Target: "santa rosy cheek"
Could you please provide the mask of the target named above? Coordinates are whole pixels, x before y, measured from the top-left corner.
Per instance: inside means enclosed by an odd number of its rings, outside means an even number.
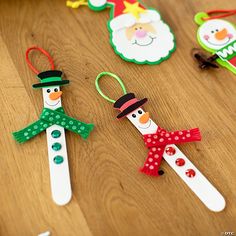
[[[228,37],[229,39],[233,38],[233,34],[230,34],[229,32]]]
[[[209,36],[207,35],[205,35],[202,37],[206,40],[210,39],[209,38]]]

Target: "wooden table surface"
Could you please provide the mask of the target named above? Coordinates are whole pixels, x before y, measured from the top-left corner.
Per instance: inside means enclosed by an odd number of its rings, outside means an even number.
[[[109,35],[106,25],[110,11],[94,12],[85,7],[70,9],[65,6],[65,1],[24,1],[0,1],[0,59],[0,104],[1,108],[0,117],[0,236],[21,236],[35,235],[48,230],[55,236],[73,236],[158,235],[217,236],[226,231],[236,231],[236,108],[236,76],[223,68],[201,72],[191,56],[192,48],[199,47],[196,38],[197,27],[193,20],[194,14],[200,11],[225,8],[230,9],[235,8],[235,2],[231,0],[199,0],[195,1],[183,0],[145,0],[146,5],[158,9],[167,23],[172,27],[177,39],[177,50],[169,60],[155,66],[141,66],[126,62],[116,55],[108,42]],[[169,166],[163,161],[162,168],[166,173],[160,178],[149,177],[137,172],[147,154],[147,150],[139,133],[127,120],[119,121],[115,118],[117,114],[112,105],[99,96],[94,85],[96,75],[103,71],[110,71],[119,75],[124,81],[128,91],[133,92],[140,98],[148,97],[149,101],[145,106],[145,110],[149,111],[152,117],[160,126],[170,130],[199,127],[203,137],[202,142],[181,145],[180,148],[225,197],[227,205],[223,212],[215,213],[208,210]],[[40,90],[33,90],[31,86],[38,81],[25,62],[25,50],[32,45],[38,45],[50,52],[55,60],[56,68],[64,71],[65,77],[71,81],[70,85],[63,88],[63,105],[68,115],[87,122],[92,122],[97,126],[87,141],[70,132],[66,134],[73,195],[72,201],[64,207],[56,206],[51,199],[46,141],[46,137],[44,133],[23,144],[18,144],[12,139],[11,132],[18,130],[37,119],[42,109],[42,95]],[[122,94],[115,82],[104,79],[101,83],[102,88],[107,90],[110,95],[117,98]],[[33,63],[43,70],[49,69],[45,58],[36,53],[33,58]],[[230,16],[227,20],[236,23],[236,16]]]

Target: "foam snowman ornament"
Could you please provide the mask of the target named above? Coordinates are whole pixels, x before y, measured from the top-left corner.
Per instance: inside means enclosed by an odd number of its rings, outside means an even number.
[[[139,1],[135,0],[88,0],[88,6],[95,11],[100,11],[108,7],[111,8],[110,19],[108,22],[108,28],[110,35],[110,42],[116,53],[122,58],[127,61],[139,64],[158,64],[169,58],[174,51],[176,46],[175,42],[175,38],[169,26],[163,21],[159,12],[151,8],[145,8]],[[67,5],[73,7],[72,3],[68,0]]]
[[[236,75],[236,26],[226,20],[211,18],[207,13],[201,12],[195,15],[195,21],[199,26],[197,33],[197,38],[199,43],[204,49],[213,54],[213,56],[205,60],[211,64],[215,59],[217,63],[233,72]],[[204,64],[204,60],[203,63]]]
[[[82,138],[87,139],[94,126],[93,124],[87,124],[66,115],[62,106],[61,100],[62,92],[60,87],[69,84],[69,80],[62,80],[62,72],[54,69],[54,65],[52,66],[52,70],[46,71],[39,73],[28,60],[28,55],[31,50],[38,50],[45,54],[50,60],[52,60],[47,52],[40,48],[36,47],[33,47],[28,49],[26,54],[27,62],[36,74],[40,82],[33,85],[33,89],[42,89],[43,95],[43,103],[44,107],[39,119],[19,131],[14,132],[13,135],[14,139],[19,143],[23,143],[29,140],[44,131],[46,131],[50,176],[52,198],[57,205],[64,205],[68,203],[72,197],[72,193],[70,179],[67,150],[65,133],[65,129],[69,130],[81,136]]]
[[[185,155],[185,154],[180,151],[176,144],[187,143],[185,142],[201,141],[201,136],[198,128],[174,131],[170,132],[157,125],[151,117],[149,112],[147,112],[143,109],[143,105],[147,102],[147,98],[137,99],[133,93],[127,93],[122,81],[118,76],[109,72],[102,72],[96,77],[95,84],[97,90],[102,97],[110,102],[114,103],[113,107],[119,112],[117,119],[127,118],[137,129],[142,134],[145,145],[148,150],[148,154],[144,163],[140,170],[141,173],[151,176],[157,177],[162,175],[165,173],[160,168],[163,158],[176,173],[208,208],[212,211],[218,212],[223,210],[226,204],[224,198],[220,193]],[[117,100],[113,100],[111,99],[103,93],[99,86],[99,80],[103,75],[108,75],[114,78],[118,81],[122,88],[124,95]]]

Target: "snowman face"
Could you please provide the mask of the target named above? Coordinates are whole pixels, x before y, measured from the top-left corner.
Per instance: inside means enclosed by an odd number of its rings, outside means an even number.
[[[55,86],[53,87],[47,87],[43,88],[44,107],[52,109],[57,109],[55,108],[61,107],[61,99],[62,91],[60,91],[60,87],[59,86]]]
[[[205,46],[209,48],[214,50],[218,50],[222,48],[233,41],[236,40],[236,30],[234,26],[230,23],[226,21],[222,20],[214,19],[216,20],[210,20],[206,22],[201,26],[200,27],[198,32],[200,40],[204,45]]]
[[[150,118],[149,115],[149,113],[144,111],[143,109],[139,108],[137,109],[128,115],[127,116],[127,117],[131,122],[143,135],[146,134],[151,134],[156,132],[158,127]]]

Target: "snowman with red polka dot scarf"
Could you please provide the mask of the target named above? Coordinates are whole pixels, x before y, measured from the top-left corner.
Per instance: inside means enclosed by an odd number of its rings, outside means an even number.
[[[152,176],[158,176],[164,174],[163,170],[159,170],[163,157],[168,164],[172,167],[181,178],[210,210],[215,211],[220,211],[224,209],[225,205],[225,201],[222,195],[217,190],[188,159],[175,145],[188,142],[199,141],[202,139],[198,128],[193,129],[169,132],[157,125],[150,117],[149,112],[145,112],[141,107],[147,102],[147,98],[140,100],[137,99],[133,93],[127,93],[117,100],[114,104],[114,108],[120,111],[117,117],[119,119],[127,117],[130,121],[139,131],[143,136],[146,147],[149,149],[148,156],[143,166],[140,170],[144,174]]]
[[[116,117],[119,119],[126,117],[130,120],[135,127],[140,131],[143,137],[145,144],[149,150],[148,155],[143,167],[139,170],[143,173],[153,176],[158,176],[163,174],[164,172],[159,170],[165,149],[167,154],[171,155],[175,155],[175,150],[172,146],[166,146],[172,144],[177,144],[201,140],[201,136],[198,128],[187,130],[177,131],[173,132],[169,132],[164,129],[157,126],[154,122],[150,117],[149,112],[146,112],[140,107],[147,102],[147,98],[141,99],[143,100],[138,100],[133,93],[128,93],[118,99],[114,105],[114,108],[118,109],[122,112]],[[188,175],[192,178],[195,174],[194,172],[189,170]],[[184,162],[179,160],[178,165],[180,165]]]

